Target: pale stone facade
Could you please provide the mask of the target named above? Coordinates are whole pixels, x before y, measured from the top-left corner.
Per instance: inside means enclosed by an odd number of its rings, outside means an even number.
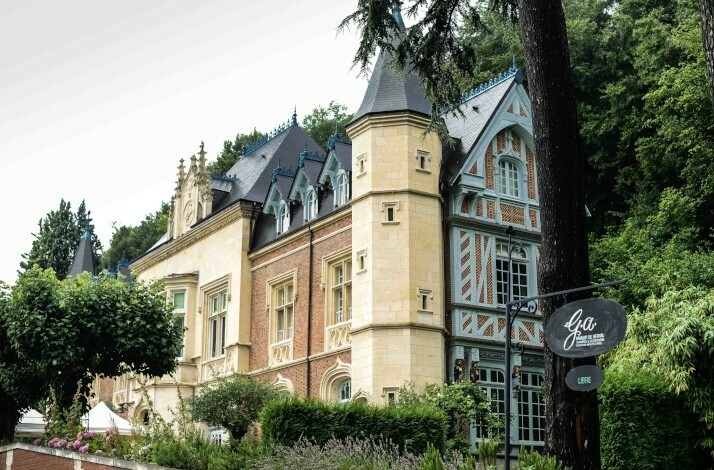
[[[178,370],[171,377],[147,378],[124,376],[114,381],[113,403],[128,410],[129,416],[141,420],[149,397],[158,411],[168,417],[168,406],[235,371],[263,379],[298,395],[333,401],[358,400],[384,404],[396,399],[399,387],[412,380],[419,389],[430,383],[470,380],[484,388],[498,412],[509,399],[516,414],[513,442],[542,444],[542,327],[538,315],[524,314],[516,322],[513,334],[526,347],[518,370],[503,370],[504,306],[508,294],[516,298],[535,294],[540,225],[530,107],[520,76],[514,68],[464,97],[460,107],[464,114],[448,113],[442,116],[454,141],[447,146],[433,133],[425,134],[431,109],[414,75],[391,76],[381,55],[363,102],[344,135],[334,134],[325,153],[297,124],[296,116],[245,151],[227,175],[207,175],[203,148],[186,169],[181,162],[165,238],[130,266],[140,280],[161,279],[165,283],[167,299],[187,327]],[[514,263],[512,293],[505,292],[504,229],[510,225],[516,229],[515,240],[521,244]],[[517,389],[505,391],[502,377],[514,373]],[[481,437],[477,428],[472,429],[473,438]]]

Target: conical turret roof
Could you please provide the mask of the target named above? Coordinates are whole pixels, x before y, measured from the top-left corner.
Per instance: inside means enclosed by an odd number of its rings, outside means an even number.
[[[403,111],[410,111],[429,116],[431,112],[431,105],[426,97],[426,93],[421,84],[421,79],[408,64],[405,72],[397,72],[388,67],[393,55],[388,51],[382,49],[376,62],[362,103],[352,119],[351,124],[369,114],[398,112]],[[403,36],[404,26],[398,6],[395,5],[393,12],[397,24],[399,28],[394,38],[398,42]]]
[[[88,222],[85,225],[85,230],[84,235],[81,239],[71,267],[67,277],[72,278],[79,276],[84,271],[94,274],[94,267],[92,255],[91,238]]]

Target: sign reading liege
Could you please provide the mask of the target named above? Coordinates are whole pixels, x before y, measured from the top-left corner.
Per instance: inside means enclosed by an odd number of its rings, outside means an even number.
[[[593,298],[568,303],[557,310],[551,315],[545,329],[546,340],[550,349],[559,356],[574,358],[580,358],[598,355],[613,349],[624,337],[627,323],[624,307],[611,299]]]

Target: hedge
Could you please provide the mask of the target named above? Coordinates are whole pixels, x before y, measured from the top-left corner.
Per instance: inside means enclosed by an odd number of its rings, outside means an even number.
[[[605,381],[599,392],[600,399],[602,468],[612,470],[650,470],[675,468],[679,470],[684,470],[701,468],[700,452],[695,450],[697,438],[695,434],[695,420],[686,410],[680,398],[676,396],[668,389],[665,381],[653,374],[641,371],[625,372],[608,371]]]
[[[443,452],[445,447],[445,437],[446,421],[444,415],[431,407],[419,406],[405,407],[381,406],[373,406],[356,403],[340,404],[331,404],[313,400],[300,400],[295,398],[268,403],[260,415],[260,421],[263,437],[268,443],[291,446],[303,438],[322,446],[331,438],[342,439],[349,437],[358,438],[370,438],[376,441],[390,441],[398,446],[400,450],[420,454],[426,452],[429,443]]]

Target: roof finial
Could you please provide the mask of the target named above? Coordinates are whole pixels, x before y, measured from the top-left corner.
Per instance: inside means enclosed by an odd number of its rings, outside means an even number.
[[[512,57],[512,69],[514,69],[514,71],[517,67],[516,62],[516,58],[515,53]]]
[[[88,217],[86,220],[85,218],[84,230],[85,228],[84,237],[84,238],[89,239],[91,238],[90,225],[90,220]]]
[[[294,111],[294,112],[292,116],[292,120],[291,124],[293,125],[297,125],[297,119],[296,106],[295,104]]]

